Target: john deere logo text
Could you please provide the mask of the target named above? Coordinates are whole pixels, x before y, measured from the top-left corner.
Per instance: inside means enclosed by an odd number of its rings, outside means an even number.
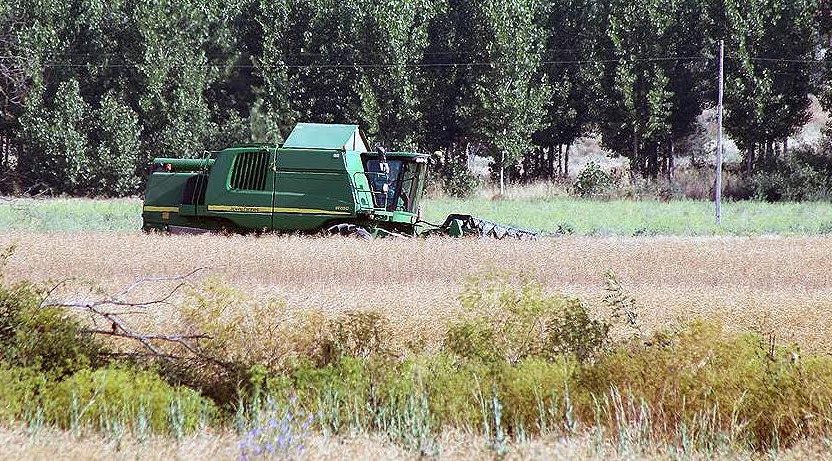
[[[255,213],[260,211],[259,207],[237,206],[229,206],[227,211],[236,212],[244,212]]]

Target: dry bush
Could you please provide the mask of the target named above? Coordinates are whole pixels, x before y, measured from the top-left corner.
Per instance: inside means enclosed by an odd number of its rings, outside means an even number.
[[[257,365],[275,373],[290,369],[302,362],[310,362],[322,366],[344,357],[368,358],[373,357],[393,357],[401,355],[404,347],[395,336],[389,318],[376,311],[350,310],[329,319],[323,309],[293,309],[288,307],[285,301],[274,297],[253,298],[213,278],[206,283],[193,289],[180,308],[182,320],[189,334],[198,335],[205,334],[207,338],[198,342],[202,353],[221,362],[249,367]]]
[[[713,167],[688,167],[677,169],[671,182],[665,186],[677,197],[698,200],[714,200],[715,172]],[[746,200],[751,198],[752,192],[749,186],[738,171],[741,166],[733,166],[723,171],[723,198],[738,200]]]
[[[222,362],[241,364],[247,366],[258,364],[274,371],[288,368],[300,357],[320,357],[323,340],[321,336],[326,321],[319,311],[301,311],[289,309],[284,301],[273,298],[254,299],[213,278],[198,289],[193,290],[180,309],[183,324],[191,334],[206,334],[208,339],[200,341],[200,348],[206,354]]]
[[[477,193],[478,197],[496,200],[544,200],[552,198],[569,196],[572,184],[572,180],[568,179],[556,179],[551,181],[538,181],[528,184],[510,184],[505,187],[504,193],[500,195],[498,186],[492,184],[479,189]]]

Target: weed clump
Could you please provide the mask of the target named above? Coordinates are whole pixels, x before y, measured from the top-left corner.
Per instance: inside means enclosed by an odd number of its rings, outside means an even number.
[[[62,428],[89,427],[105,430],[114,425],[133,432],[173,434],[178,437],[205,428],[218,417],[215,405],[192,389],[180,386],[171,386],[156,373],[146,370],[112,367],[94,369],[83,369],[61,381],[45,388],[41,397],[41,405],[47,420]]]
[[[324,363],[331,363],[344,357],[365,358],[374,357],[393,358],[398,355],[394,343],[392,327],[388,318],[378,312],[372,311],[348,311],[328,323],[326,332],[321,335],[325,338],[323,356],[319,359]]]
[[[564,355],[573,355],[582,361],[596,357],[610,346],[610,323],[592,317],[587,306],[579,300],[558,295],[545,295],[541,284],[523,275],[497,273],[470,280],[459,298],[470,319],[452,325],[448,331],[445,342],[445,349],[460,357],[487,361],[504,360],[514,364],[525,358],[535,357],[554,360]]]
[[[41,306],[43,291],[34,285],[24,282],[13,285],[4,284],[2,270],[14,251],[13,245],[0,252],[0,349],[2,361],[9,366],[35,369],[56,377],[62,377],[84,368],[101,365],[103,348],[82,326],[78,320],[59,308]]]
[[[831,429],[826,421],[832,400],[832,359],[819,356],[803,359],[795,346],[778,346],[773,339],[752,333],[738,334],[727,333],[719,324],[697,321],[677,331],[656,333],[649,341],[617,349],[582,371],[580,381],[586,392],[595,395],[602,395],[616,389],[649,408],[654,414],[673,415],[678,418],[676,426],[711,434],[730,434],[732,442],[756,448],[765,448],[796,443],[799,439],[824,436]],[[667,424],[657,417],[651,424]]]
[[[291,367],[292,363],[300,358],[320,356],[322,338],[317,335],[324,329],[325,319],[314,312],[307,313],[289,309],[284,301],[277,299],[266,299],[254,300],[215,280],[209,282],[203,289],[193,292],[189,301],[179,311],[188,332],[206,335],[206,340],[200,342],[200,350],[205,355],[225,364],[238,364],[245,368],[258,364],[272,371],[279,371]]]

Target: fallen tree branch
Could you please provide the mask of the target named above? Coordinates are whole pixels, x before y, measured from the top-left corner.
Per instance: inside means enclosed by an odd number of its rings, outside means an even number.
[[[146,351],[146,356],[169,361],[178,361],[189,357],[173,354],[162,349],[158,343],[165,343],[180,347],[189,353],[191,358],[197,358],[226,367],[230,365],[202,352],[198,345],[198,341],[211,338],[203,334],[151,334],[138,331],[130,326],[124,316],[147,313],[146,308],[156,305],[165,304],[190,281],[193,276],[208,268],[202,267],[180,276],[150,277],[140,279],[132,283],[114,296],[86,302],[52,300],[54,293],[69,281],[64,280],[57,283],[49,289],[41,303],[41,308],[58,308],[75,310],[90,314],[93,327],[82,331],[95,335],[118,338],[136,342]],[[149,283],[163,283],[166,282],[179,282],[161,297],[145,301],[127,302],[126,297],[139,286]],[[98,327],[101,323],[110,324],[112,328],[106,329]],[[137,309],[124,311],[124,308]]]

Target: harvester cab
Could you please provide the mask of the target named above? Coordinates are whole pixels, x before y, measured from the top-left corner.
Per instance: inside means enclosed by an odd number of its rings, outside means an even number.
[[[264,231],[337,234],[360,236],[415,236],[420,234],[467,235],[526,238],[535,237],[533,232],[500,225],[466,215],[451,215],[442,225],[432,225],[421,221],[421,204],[428,164],[428,155],[409,152],[388,152],[381,147],[371,151],[357,126],[300,123],[282,145],[256,144],[230,147],[203,159],[156,158],[151,166],[143,211],[143,229],[180,233],[197,233],[214,231],[245,232]]]
[[[427,157],[418,154],[406,153],[397,153],[389,154],[379,147],[376,154],[362,153],[362,162],[364,166],[364,174],[368,182],[374,211],[397,211],[409,213],[417,213],[418,207],[424,184],[427,170]]]

